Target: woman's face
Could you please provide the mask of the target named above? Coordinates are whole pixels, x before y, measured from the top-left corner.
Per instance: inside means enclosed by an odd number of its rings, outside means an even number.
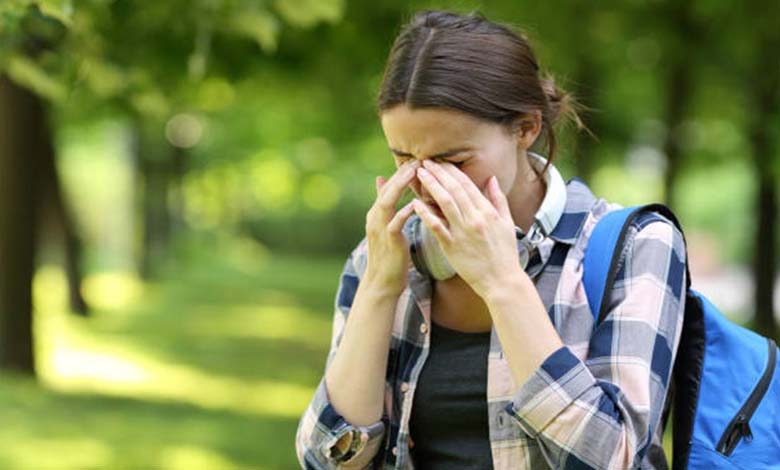
[[[465,113],[443,108],[432,108],[412,109],[402,104],[381,113],[381,124],[397,167],[414,159],[421,160],[430,159],[452,163],[470,178],[483,193],[490,177],[495,175],[502,191],[506,194],[510,192],[515,184],[524,178],[517,178],[519,170],[525,174],[531,170],[526,158],[517,158],[525,155],[526,144],[524,140],[510,135],[503,126],[483,121]],[[433,205],[433,198],[415,177],[409,185],[418,198]]]

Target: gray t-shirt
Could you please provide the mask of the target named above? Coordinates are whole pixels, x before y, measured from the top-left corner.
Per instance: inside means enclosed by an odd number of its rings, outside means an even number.
[[[428,470],[493,469],[490,445],[486,391],[487,383],[487,362],[491,332],[477,333],[460,332],[432,323],[430,351],[420,375],[414,397],[410,422],[410,435],[414,443],[411,453],[415,468]]]

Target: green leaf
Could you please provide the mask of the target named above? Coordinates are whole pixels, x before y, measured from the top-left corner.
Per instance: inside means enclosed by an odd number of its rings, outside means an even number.
[[[101,98],[107,98],[115,96],[119,94],[128,88],[128,80],[124,72],[118,67],[106,61],[96,58],[85,58],[81,63],[79,67],[79,73],[83,78],[91,91]]]
[[[344,10],[344,0],[276,0],[274,4],[275,8],[282,17],[289,23],[296,26],[307,28],[315,25],[320,22],[336,23],[342,18]]]
[[[38,64],[26,57],[18,54],[14,54],[9,57],[6,67],[8,75],[17,83],[31,90],[37,94],[53,101],[61,101],[66,95],[67,91],[65,85],[59,81],[49,76]]]
[[[153,89],[148,89],[135,93],[130,97],[130,101],[135,110],[144,116],[156,119],[162,119],[170,113],[171,106],[167,98],[159,90]]]
[[[9,37],[18,31],[19,23],[27,13],[29,5],[32,0],[0,0],[0,40],[4,47]]]
[[[272,15],[267,12],[261,11],[246,11],[242,12],[238,12],[228,20],[227,25],[225,29],[233,33],[249,37],[255,40],[266,53],[271,53],[275,51],[277,46],[277,38],[280,27],[278,21]]]
[[[35,3],[37,4],[41,12],[45,15],[56,19],[65,25],[70,27],[72,23],[73,9],[72,0],[37,0]]]

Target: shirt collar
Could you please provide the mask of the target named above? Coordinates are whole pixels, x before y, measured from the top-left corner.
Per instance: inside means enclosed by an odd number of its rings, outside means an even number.
[[[549,237],[557,242],[573,245],[581,233],[584,223],[597,200],[589,188],[584,181],[577,177],[573,177],[566,183],[567,197],[563,213],[560,219],[555,227]]]

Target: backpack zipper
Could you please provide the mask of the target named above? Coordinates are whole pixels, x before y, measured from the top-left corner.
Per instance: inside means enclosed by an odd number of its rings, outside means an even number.
[[[745,402],[726,428],[719,441],[716,447],[717,451],[727,456],[731,454],[744,436],[749,443],[752,439],[753,435],[749,425],[749,422],[767,391],[771,382],[776,363],[776,347],[775,342],[771,339],[767,339],[769,351],[767,364],[762,376]]]

